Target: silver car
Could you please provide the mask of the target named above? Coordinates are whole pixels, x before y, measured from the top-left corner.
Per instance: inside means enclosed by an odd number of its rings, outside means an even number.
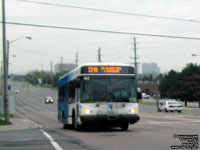
[[[54,103],[54,101],[52,97],[51,96],[47,96],[45,99],[45,103]]]
[[[178,111],[180,114],[182,112],[183,108],[182,104],[181,104],[178,102],[174,100],[172,101],[171,99],[170,101],[166,101],[162,103],[159,104],[159,109],[160,113],[162,111],[168,112],[169,111],[173,112],[174,111]]]

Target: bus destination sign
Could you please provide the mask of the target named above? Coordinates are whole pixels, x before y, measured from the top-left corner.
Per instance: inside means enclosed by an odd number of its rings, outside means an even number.
[[[83,68],[82,66],[81,73],[96,74],[132,74],[134,73],[134,69],[133,67],[125,66],[84,66]]]

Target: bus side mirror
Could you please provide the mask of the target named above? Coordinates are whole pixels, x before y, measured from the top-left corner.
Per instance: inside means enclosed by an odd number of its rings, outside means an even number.
[[[142,98],[142,93],[141,92],[137,92],[137,97],[140,101]]]
[[[75,82],[75,86],[76,88],[80,88],[80,80],[76,80]]]

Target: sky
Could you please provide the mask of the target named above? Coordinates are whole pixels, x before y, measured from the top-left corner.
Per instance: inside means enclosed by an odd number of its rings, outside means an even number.
[[[200,54],[200,40],[179,39],[155,37],[145,36],[116,34],[70,30],[33,27],[6,24],[6,32],[7,40],[12,41],[19,38],[20,39],[10,44],[10,60],[9,71],[13,73],[22,74],[35,70],[41,70],[50,71],[50,61],[54,64],[61,62],[61,57],[64,57],[63,63],[75,63],[76,53],[78,53],[78,61],[79,65],[84,63],[93,62],[98,62],[98,49],[101,48],[101,56],[102,62],[131,63],[135,61],[129,58],[134,56],[133,45],[133,38],[136,37],[137,53],[137,60],[140,65],[143,63],[156,63],[161,68],[161,72],[165,73],[171,69],[180,71],[189,63],[200,63],[200,56],[192,57],[192,54]],[[6,0],[6,21],[10,22],[56,26],[93,29],[98,30],[105,30],[121,32],[141,33],[148,34],[158,34],[174,36],[183,36],[200,38],[200,2],[199,0],[31,0],[37,2],[42,2],[91,8],[131,13],[158,16],[176,18],[199,21],[199,22],[171,20],[118,14],[73,8],[45,5],[36,3],[32,3],[18,0]],[[2,61],[2,36],[0,38],[0,52]],[[31,40],[20,37],[31,36]],[[0,31],[2,35],[2,27]],[[2,17],[2,11],[0,14]]]

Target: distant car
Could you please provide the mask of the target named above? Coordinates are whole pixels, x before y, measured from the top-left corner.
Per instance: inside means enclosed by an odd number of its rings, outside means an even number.
[[[54,101],[52,97],[51,96],[47,96],[45,99],[45,103],[54,103]]]
[[[151,96],[145,93],[142,93],[142,99],[149,99],[150,97]]]
[[[19,90],[15,90],[14,93],[18,94],[20,91]]]
[[[183,108],[182,104],[181,104],[178,102],[174,100],[169,100],[171,101],[166,101],[162,103],[159,104],[159,109],[160,113],[162,111],[168,112],[169,111],[173,112],[174,111],[178,111],[180,114],[182,112]]]

